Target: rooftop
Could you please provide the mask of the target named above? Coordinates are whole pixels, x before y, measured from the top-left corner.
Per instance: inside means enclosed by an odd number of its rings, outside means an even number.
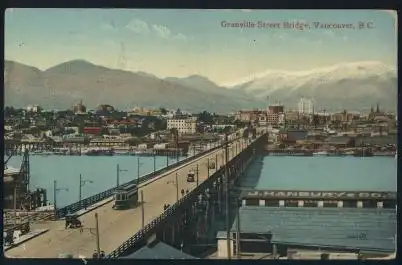
[[[18,174],[20,173],[20,169],[17,169],[9,166],[5,166],[4,172],[4,176],[7,175],[11,175]]]
[[[272,234],[272,241],[280,244],[347,249],[358,249],[366,251],[370,251],[391,252],[395,251],[396,219],[396,211],[392,209],[360,209],[356,208],[352,209],[346,208],[280,208],[252,206],[248,206],[240,208],[240,225],[242,233],[261,234]],[[235,220],[232,230],[235,231],[237,222]]]
[[[162,242],[158,242],[153,246],[145,246],[140,249],[136,252],[129,255],[125,257],[122,257],[122,259],[196,259],[196,258],[181,251],[166,244]]]

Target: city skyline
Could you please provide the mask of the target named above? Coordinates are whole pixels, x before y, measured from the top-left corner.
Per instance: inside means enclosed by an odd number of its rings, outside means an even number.
[[[380,10],[293,11],[231,10],[155,10],[59,9],[7,9],[5,15],[5,59],[33,66],[43,70],[69,60],[82,59],[107,67],[132,71],[142,71],[161,77],[175,76],[182,77],[196,74],[204,76],[220,85],[237,79],[255,75],[268,69],[278,69],[290,71],[307,70],[342,63],[358,61],[377,61],[396,68],[397,42],[395,12]],[[300,30],[286,29],[228,28],[227,23],[258,23],[258,21],[280,23],[292,21],[303,23],[357,23],[361,21],[372,24],[374,28],[361,30],[343,29],[324,30],[320,29]]]

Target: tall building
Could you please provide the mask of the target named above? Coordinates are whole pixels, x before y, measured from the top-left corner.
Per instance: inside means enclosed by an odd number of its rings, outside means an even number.
[[[314,109],[313,103],[311,99],[307,99],[302,97],[298,103],[298,112],[301,114],[312,114],[313,112],[313,107]]]
[[[74,105],[73,108],[73,112],[76,113],[85,113],[86,111],[86,107],[82,104],[82,100],[81,99],[79,103]]]
[[[196,133],[197,129],[197,121],[196,117],[189,117],[182,115],[178,115],[173,118],[169,119],[167,119],[167,129],[169,130],[173,128],[176,128],[179,134],[192,134]]]

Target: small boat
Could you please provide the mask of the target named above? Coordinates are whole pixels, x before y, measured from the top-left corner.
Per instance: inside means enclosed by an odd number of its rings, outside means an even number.
[[[348,156],[353,156],[357,153],[354,151],[347,151],[343,153],[345,154],[343,155]]]
[[[328,156],[328,152],[326,151],[320,151],[319,152],[315,152],[314,151],[313,156]]]

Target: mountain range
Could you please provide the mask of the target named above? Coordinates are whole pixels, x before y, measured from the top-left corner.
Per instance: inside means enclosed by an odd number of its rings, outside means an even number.
[[[336,110],[344,109],[357,110],[368,110],[371,104],[379,104],[389,110],[396,110],[397,82],[396,70],[389,67],[379,62],[363,62],[347,63],[305,71],[290,71],[269,70],[255,75],[253,79],[242,79],[223,86],[219,86],[207,78],[199,75],[194,75],[183,78],[171,77],[159,78],[149,73],[118,70],[96,65],[84,60],[73,60],[55,66],[43,71],[37,68],[12,61],[5,61],[4,75],[5,105],[23,107],[29,104],[38,104],[46,108],[62,109],[69,108],[74,104],[81,100],[90,108],[105,103],[112,105],[120,109],[132,108],[136,106],[153,107],[178,108],[196,112],[205,110],[218,113],[235,111],[239,109],[249,108],[264,108],[268,105],[267,96],[271,102],[277,100],[289,107],[295,109],[298,101],[302,97],[313,98],[317,109]]]

